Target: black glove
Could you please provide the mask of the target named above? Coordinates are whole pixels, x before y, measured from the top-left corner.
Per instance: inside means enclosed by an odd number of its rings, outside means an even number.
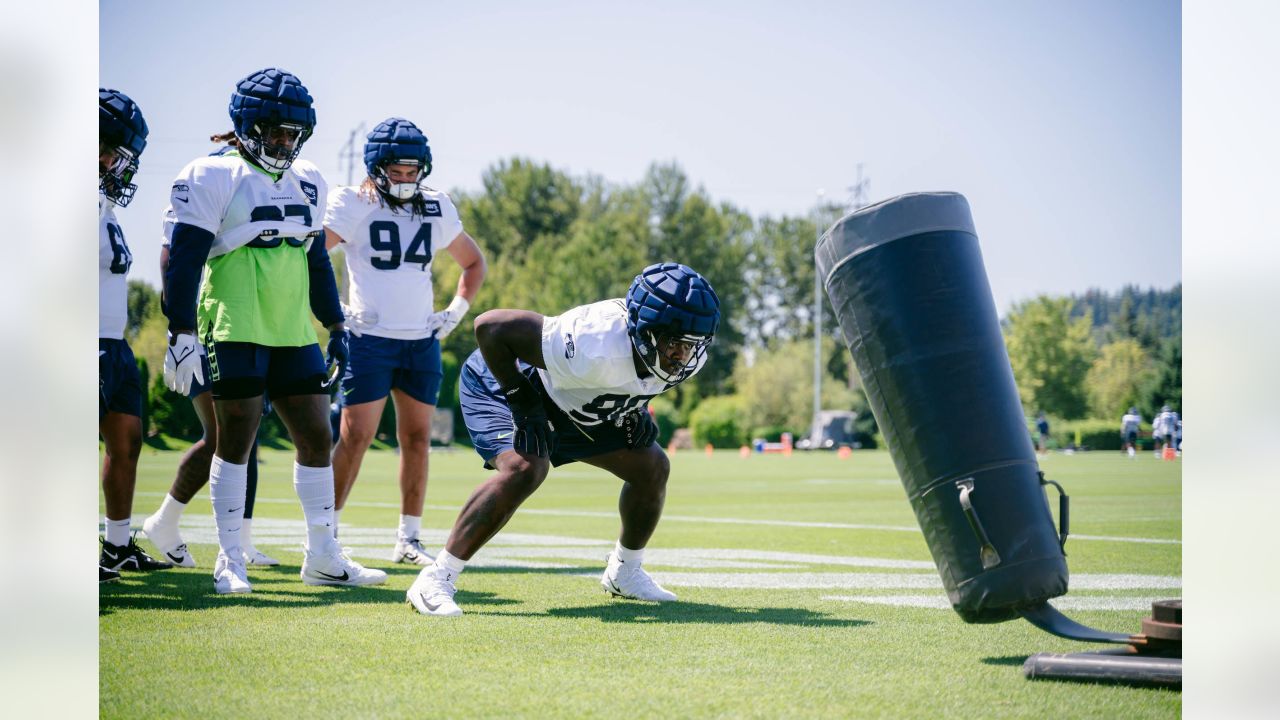
[[[633,449],[645,448],[654,443],[657,439],[659,431],[657,426],[647,407],[642,407],[621,418],[621,426],[624,431],[628,448]]]
[[[515,387],[505,391],[505,397],[512,411],[515,427],[513,446],[516,451],[541,457],[549,457],[554,448],[555,433],[540,396],[531,382],[527,377],[522,376]]]
[[[349,333],[343,329],[330,332],[327,351],[326,381],[323,388],[327,390],[335,386],[342,378],[348,366],[350,354],[349,347]]]

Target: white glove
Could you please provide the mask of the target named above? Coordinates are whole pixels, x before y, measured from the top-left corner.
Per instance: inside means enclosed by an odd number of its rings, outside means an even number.
[[[197,341],[193,334],[182,333],[169,336],[169,345],[164,359],[163,374],[166,385],[170,390],[186,395],[196,383],[203,383],[204,380]]]
[[[435,337],[439,342],[446,338],[457,326],[469,310],[470,304],[466,299],[456,295],[446,309],[432,315],[427,327],[435,326]]]

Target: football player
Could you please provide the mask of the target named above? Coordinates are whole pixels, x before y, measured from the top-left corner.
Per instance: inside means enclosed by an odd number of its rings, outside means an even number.
[[[202,430],[202,437],[189,448],[180,461],[175,478],[159,509],[144,521],[142,527],[145,534],[168,559],[179,567],[195,567],[196,563],[178,529],[179,521],[188,503],[209,479],[209,470],[216,443],[216,426],[213,415],[213,400],[209,393],[210,370],[205,349],[201,346],[197,349],[201,357],[202,382],[194,381],[188,393]],[[247,465],[247,483],[244,519],[241,531],[241,544],[245,563],[249,565],[274,566],[280,562],[257,549],[252,542],[251,525],[256,496],[258,474],[257,459],[258,444],[255,440]],[[167,207],[163,219],[160,264],[162,278],[167,270],[172,234],[176,216],[172,207]],[[212,154],[219,155],[235,150],[230,145]],[[264,416],[269,413],[269,400],[264,403]]]
[[[220,551],[213,570],[216,593],[250,592],[240,537],[246,498],[247,465],[268,392],[296,448],[294,482],[308,530],[301,579],[308,585],[365,585],[385,582],[384,572],[365,568],[348,557],[333,536],[334,486],[329,459],[328,392],[348,360],[347,334],[321,226],[327,194],[325,182],[314,164],[296,159],[317,122],[310,95],[297,77],[277,67],[252,73],[237,84],[228,107],[234,130],[225,137],[237,151],[197,159],[186,166],[172,185],[170,201],[176,215],[169,264],[165,277],[170,338],[163,374],[170,389],[186,394],[194,381],[203,380],[198,348],[202,341],[208,354],[217,436],[209,483]],[[320,350],[310,316],[312,312],[329,331],[328,363]]]
[[[350,287],[347,327],[351,330],[350,361],[341,384],[341,427],[333,458],[336,497],[335,526],[375,434],[389,393],[395,409],[400,455],[401,516],[391,561],[427,565],[433,560],[418,540],[426,490],[431,424],[442,378],[441,342],[460,323],[485,278],[486,264],[477,243],[464,231],[457,211],[447,194],[420,185],[433,168],[427,138],[411,121],[390,117],[370,132],[363,152],[368,176],[359,187],[336,187],[330,192],[324,222],[328,248],[343,244]],[[463,268],[453,300],[441,312],[435,312],[431,264],[443,249]]]
[[[138,547],[130,531],[132,503],[142,439],[141,409],[143,391],[133,352],[123,336],[128,320],[127,277],[133,259],[114,213],[114,206],[127,207],[137,188],[132,182],[149,131],[138,105],[118,90],[100,88],[99,186],[99,376],[100,384],[99,429],[106,448],[102,476],[106,515],[99,567],[100,583],[118,579],[120,570],[149,571],[173,567],[170,563],[155,560]]]
[[[670,263],[648,266],[633,280],[626,297],[577,307],[553,318],[522,310],[494,310],[481,314],[474,322],[479,348],[466,361],[460,377],[461,406],[476,450],[495,474],[471,494],[457,519],[446,544],[432,565],[423,569],[407,593],[407,600],[422,615],[455,616],[463,613],[454,600],[456,578],[476,552],[504,526],[522,502],[538,488],[552,467],[579,460],[609,471],[623,481],[619,501],[622,529],[599,582],[613,596],[652,601],[671,601],[677,597],[656,583],[641,566],[644,550],[661,516],[669,470],[669,459],[655,441],[659,432],[647,406],[649,399],[691,377],[701,368],[720,321],[719,301],[708,281],[687,266]]]
[[[1136,406],[1129,408],[1127,413],[1122,418],[1122,425],[1121,429],[1122,441],[1122,451],[1127,452],[1128,456],[1132,458],[1136,456],[1137,439],[1142,417]]]

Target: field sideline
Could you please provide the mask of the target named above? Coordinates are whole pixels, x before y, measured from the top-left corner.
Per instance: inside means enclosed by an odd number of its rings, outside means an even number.
[[[362,589],[305,587],[298,578],[303,524],[291,483],[291,454],[265,450],[254,529],[257,545],[283,561],[282,568],[250,570],[251,596],[216,597],[210,576],[216,540],[206,490],[191,503],[182,527],[200,568],[134,575],[100,590],[100,708],[102,717],[224,717],[347,716],[544,717],[631,716],[698,717],[1179,717],[1182,695],[1168,690],[1026,681],[1019,666],[1029,654],[1094,649],[1053,637],[1019,621],[990,626],[965,625],[946,604],[938,576],[886,451],[857,452],[848,461],[826,454],[740,458],[734,453],[680,452],[673,459],[667,508],[644,563],[681,601],[662,605],[610,599],[596,583],[617,532],[617,480],[582,463],[554,469],[544,485],[462,575],[457,599],[467,614],[457,619],[421,618],[403,600],[417,569],[388,563],[398,512],[395,454],[371,451],[342,518],[342,541],[361,562],[390,571],[387,585]],[[1078,620],[1105,629],[1135,633],[1152,600],[1181,596],[1181,463],[1110,453],[1045,456],[1040,467],[1072,496],[1072,537],[1067,546],[1072,591],[1054,603]],[[486,476],[473,452],[463,449],[433,453],[423,538],[432,552],[440,547],[466,495]],[[181,454],[143,449],[133,524],[158,507]]]

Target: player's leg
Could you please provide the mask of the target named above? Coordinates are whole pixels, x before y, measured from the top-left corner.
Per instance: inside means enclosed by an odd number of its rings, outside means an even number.
[[[137,465],[142,443],[141,404],[141,387],[135,359],[127,344],[121,340],[100,340],[100,414],[99,429],[106,448],[102,474],[106,521],[99,566],[109,571],[148,571],[171,568],[172,564],[154,559],[138,547],[130,532],[132,503],[136,481]],[[105,578],[100,569],[100,582]]]
[[[273,348],[268,380],[268,387],[274,407],[285,426],[296,449],[294,469],[294,487],[302,506],[307,528],[306,551],[301,573],[304,583],[311,585],[366,585],[386,582],[385,572],[365,568],[345,555],[333,534],[333,512],[335,501],[333,468],[330,463],[331,433],[329,422],[329,400],[325,380],[324,360],[318,345],[295,348]]]
[[[399,482],[401,494],[401,512],[396,544],[392,556],[393,562],[407,562],[426,566],[435,559],[425,551],[419,539],[428,478],[431,425],[443,375],[439,343],[432,338],[406,343],[407,362],[394,375],[393,392],[400,457],[399,468]]]
[[[340,515],[358,475],[365,454],[375,436],[393,380],[393,374],[398,364],[402,341],[367,335],[350,337],[350,360],[339,390],[341,408],[340,431],[332,452],[336,506],[334,514],[334,528],[337,533]]]
[[[217,443],[209,474],[209,491],[218,537],[219,553],[214,566],[215,589],[219,594],[250,592],[240,538],[247,495],[248,460],[261,421],[270,349],[264,346],[239,342],[217,342],[207,344],[211,369],[214,414],[217,427]]]
[[[241,544],[246,565],[265,566],[276,566],[280,564],[278,560],[260,551],[255,545],[252,538],[252,528],[259,474],[259,463],[258,456],[259,444],[255,438],[247,464],[247,480],[246,499],[243,522],[241,532]]]
[[[159,509],[143,521],[143,531],[156,547],[170,560],[180,567],[195,567],[196,563],[178,529],[180,519],[187,505],[199,490],[208,482],[210,468],[217,440],[212,395],[208,390],[208,385],[198,387],[191,397],[191,402],[202,428],[202,437],[188,449],[179,462],[175,478]],[[204,362],[205,377],[210,378],[207,358]]]
[[[433,564],[424,568],[407,593],[406,600],[421,614],[445,616],[461,615],[462,611],[454,601],[456,579],[470,559],[506,524],[520,505],[541,485],[550,468],[550,460],[514,451],[512,440],[513,417],[500,388],[477,351],[465,362],[460,379],[460,396],[463,415],[477,452],[496,472],[471,494],[456,520],[444,549],[437,555]]]
[[[656,444],[644,448],[632,449],[622,448],[585,458],[581,461],[609,471],[623,481],[618,504],[621,519],[621,531],[614,550],[609,556],[601,583],[602,587],[615,596],[646,600],[665,601],[676,600],[676,595],[657,584],[642,567],[644,551],[660,519],[664,505],[670,466],[667,456]]]

